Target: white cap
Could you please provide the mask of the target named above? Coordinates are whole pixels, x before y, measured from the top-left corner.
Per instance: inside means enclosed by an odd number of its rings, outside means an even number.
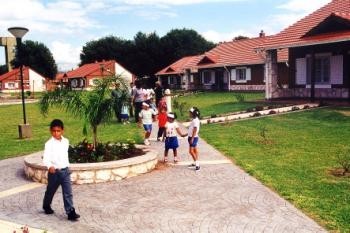
[[[189,111],[192,113],[196,110],[192,107]]]
[[[175,117],[175,115],[171,113],[169,113],[168,112],[167,117],[172,118],[174,119]]]
[[[146,103],[144,102],[143,102],[142,105],[148,107],[150,106]]]

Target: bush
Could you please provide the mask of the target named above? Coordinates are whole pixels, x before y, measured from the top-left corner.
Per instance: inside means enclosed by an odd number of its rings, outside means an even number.
[[[70,162],[75,163],[83,163],[100,162],[111,161],[129,158],[143,154],[142,150],[135,147],[135,142],[129,141],[124,143],[120,142],[112,143],[114,142],[108,142],[104,144],[102,143],[97,143],[96,148],[94,148],[93,144],[88,142],[85,140],[74,146],[70,146],[68,151],[69,157]]]
[[[310,109],[310,106],[308,105],[304,105],[303,109]]]
[[[256,111],[253,115],[253,117],[258,117],[262,115],[261,113],[257,112]]]
[[[273,109],[277,107],[275,106],[270,105],[266,108],[271,109]]]
[[[337,163],[342,167],[343,171],[343,175],[344,175],[349,172],[350,172],[350,148],[346,149],[345,149],[339,152],[338,152],[336,157],[337,159]]]
[[[245,102],[245,95],[242,93],[235,93],[233,94],[235,98],[237,101],[238,102],[240,103]]]
[[[249,108],[245,111],[248,112],[254,112],[256,110],[253,108]]]
[[[270,110],[268,114],[271,115],[276,114],[278,113],[274,110]]]
[[[262,106],[257,106],[255,107],[256,111],[260,111],[264,110],[264,107]]]
[[[25,93],[27,97],[30,97],[31,95],[31,91],[26,91]]]
[[[216,118],[218,116],[216,114],[212,114],[211,117],[212,118]]]
[[[301,109],[300,108],[296,106],[294,106],[293,108],[292,106],[292,111],[296,111]]]

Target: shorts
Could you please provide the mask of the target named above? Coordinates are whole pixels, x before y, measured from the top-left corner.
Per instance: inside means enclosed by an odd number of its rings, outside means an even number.
[[[120,114],[120,119],[129,119],[129,118],[128,114]]]
[[[151,132],[152,130],[152,124],[143,124],[144,130],[148,132]]]
[[[198,143],[198,139],[200,139],[198,137],[194,137],[193,142],[191,145],[190,141],[192,137],[188,137],[188,142],[190,147],[196,147]]]
[[[171,149],[175,149],[179,147],[178,141],[177,137],[166,137],[165,142],[165,149],[167,150]]]

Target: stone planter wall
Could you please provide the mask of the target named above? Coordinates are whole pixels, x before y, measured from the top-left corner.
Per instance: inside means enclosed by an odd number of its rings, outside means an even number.
[[[155,167],[158,161],[158,157],[157,152],[145,149],[146,154],[144,155],[122,160],[108,162],[92,163],[70,164],[70,171],[72,172],[71,177],[73,184],[83,184],[98,183],[112,181],[117,181],[126,178],[132,177],[152,171]],[[24,160],[24,169],[26,176],[36,182],[47,183],[47,168],[42,163],[42,156],[43,152],[38,152],[33,154],[26,156]]]

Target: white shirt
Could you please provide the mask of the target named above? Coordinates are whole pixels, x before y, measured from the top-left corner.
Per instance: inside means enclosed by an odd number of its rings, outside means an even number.
[[[168,122],[165,124],[166,132],[166,137],[176,137],[177,135],[177,128],[179,128],[178,123],[176,122]]]
[[[49,168],[52,166],[56,169],[60,169],[68,167],[69,165],[68,153],[69,143],[68,139],[67,139],[62,136],[61,140],[58,140],[53,137],[50,138],[45,144],[45,148],[43,158],[43,162],[46,167]]]
[[[200,122],[198,118],[199,117],[195,118],[191,121],[190,127],[189,125],[188,136],[191,137],[198,137],[198,135],[200,127]],[[196,134],[195,135],[191,135],[193,134],[193,129],[196,128],[197,128]]]
[[[153,120],[152,116],[157,114],[155,112],[155,111],[149,108],[148,110],[144,110],[143,108],[139,114],[139,116],[142,120],[142,123],[147,125],[152,124]]]

